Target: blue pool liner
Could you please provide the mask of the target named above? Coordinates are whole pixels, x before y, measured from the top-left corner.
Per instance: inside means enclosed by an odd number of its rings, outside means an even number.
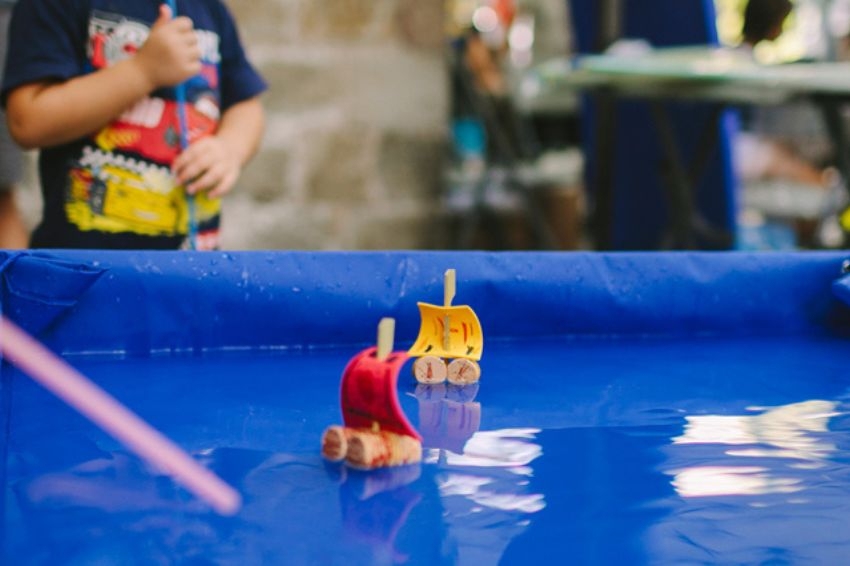
[[[54,251],[22,254],[4,273],[3,312],[64,354],[93,353],[151,354],[190,351],[327,347],[374,344],[377,324],[382,317],[396,318],[396,344],[404,348],[414,341],[419,325],[418,301],[441,304],[443,275],[449,267],[457,270],[457,294],[453,304],[469,304],[481,319],[486,341],[580,336],[748,335],[841,332],[850,327],[850,311],[832,285],[841,278],[846,252],[757,253],[723,252],[630,252],[603,254],[574,252],[185,252]],[[45,310],[63,313],[48,326]]]
[[[41,333],[67,311],[77,304],[78,300],[100,276],[104,270],[93,266],[86,262],[70,261],[38,253],[14,252],[0,252],[0,291],[2,298],[2,314],[20,322],[21,326],[30,333]]]

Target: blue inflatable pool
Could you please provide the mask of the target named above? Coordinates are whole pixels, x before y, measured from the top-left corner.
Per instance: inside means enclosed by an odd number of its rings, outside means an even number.
[[[2,500],[0,562],[9,564],[495,564],[842,563],[850,553],[850,445],[849,308],[845,306],[844,253],[750,254],[728,253],[470,253],[452,252],[326,253],[54,252],[5,255],[2,267],[2,312],[238,490],[245,504],[232,518],[219,515],[9,364],[4,362],[0,381]],[[340,422],[339,384],[348,359],[374,342],[376,325],[384,316],[396,318],[396,348],[410,347],[420,326],[417,302],[441,303],[443,274],[449,267],[457,270],[457,303],[472,306],[485,333],[480,382],[474,387],[416,384],[407,365],[401,372],[397,391],[404,412],[423,438],[423,463],[370,473],[322,460],[319,440],[326,426]]]

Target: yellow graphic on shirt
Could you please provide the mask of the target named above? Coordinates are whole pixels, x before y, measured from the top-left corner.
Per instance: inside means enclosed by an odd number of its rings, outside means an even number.
[[[141,138],[141,133],[137,130],[118,130],[111,128],[104,128],[97,136],[95,140],[98,146],[106,151],[112,151],[119,147],[127,147],[137,143]]]
[[[71,168],[65,206],[69,221],[83,231],[94,230],[113,233],[126,232],[152,236],[167,236],[184,235],[188,233],[189,213],[185,190],[177,184],[168,169],[143,162],[96,150],[87,149],[77,166]],[[195,214],[199,224],[220,214],[220,200],[207,198],[203,193],[195,196]]]

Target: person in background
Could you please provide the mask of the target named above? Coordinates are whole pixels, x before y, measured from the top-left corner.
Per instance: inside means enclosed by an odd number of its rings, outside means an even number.
[[[16,201],[16,193],[22,178],[23,158],[21,150],[10,137],[6,124],[5,114],[0,109],[0,249],[21,249],[27,247],[29,236],[28,230]],[[15,1],[3,0],[0,4],[0,75],[1,75],[6,56],[7,36],[12,7]]]
[[[506,46],[502,45],[495,47],[488,44],[477,29],[471,26],[454,43],[456,67],[454,75],[453,112],[456,116],[465,114],[477,116],[482,120],[486,135],[487,157],[490,162],[508,165],[532,158],[536,151],[536,144],[519,114],[512,97],[502,64],[502,59]]]
[[[178,15],[159,2],[132,0],[19,0],[13,11],[8,56],[0,99],[5,105],[11,135],[23,148],[40,148],[39,167],[44,203],[43,217],[32,236],[31,247],[141,249],[217,249],[222,196],[233,188],[242,169],[258,149],[264,126],[264,113],[259,96],[267,86],[245,55],[234,20],[221,0],[181,0]]]
[[[786,20],[791,13],[793,8],[790,0],[750,0],[745,7],[742,34],[742,44],[752,50],[759,43],[763,41],[774,41],[781,36]]]
[[[762,109],[756,108],[744,113],[743,131],[739,132],[735,143],[736,167],[741,178],[746,181],[780,179],[814,187],[828,188],[835,184],[837,173],[834,168],[820,166],[803,157],[791,143],[778,137],[760,132],[760,125],[777,117],[777,112],[788,112],[792,109]],[[781,36],[787,19],[792,12],[793,6],[790,0],[749,0],[745,8],[740,49],[751,53],[762,42],[774,41]]]

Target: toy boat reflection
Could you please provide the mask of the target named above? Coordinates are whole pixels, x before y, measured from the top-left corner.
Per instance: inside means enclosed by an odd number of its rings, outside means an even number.
[[[481,404],[474,400],[479,388],[478,383],[464,386],[458,386],[451,384],[418,384],[413,394],[417,399],[419,407],[419,426],[423,439],[423,446],[427,448],[436,448],[462,454],[467,441],[479,430],[481,422]]]

